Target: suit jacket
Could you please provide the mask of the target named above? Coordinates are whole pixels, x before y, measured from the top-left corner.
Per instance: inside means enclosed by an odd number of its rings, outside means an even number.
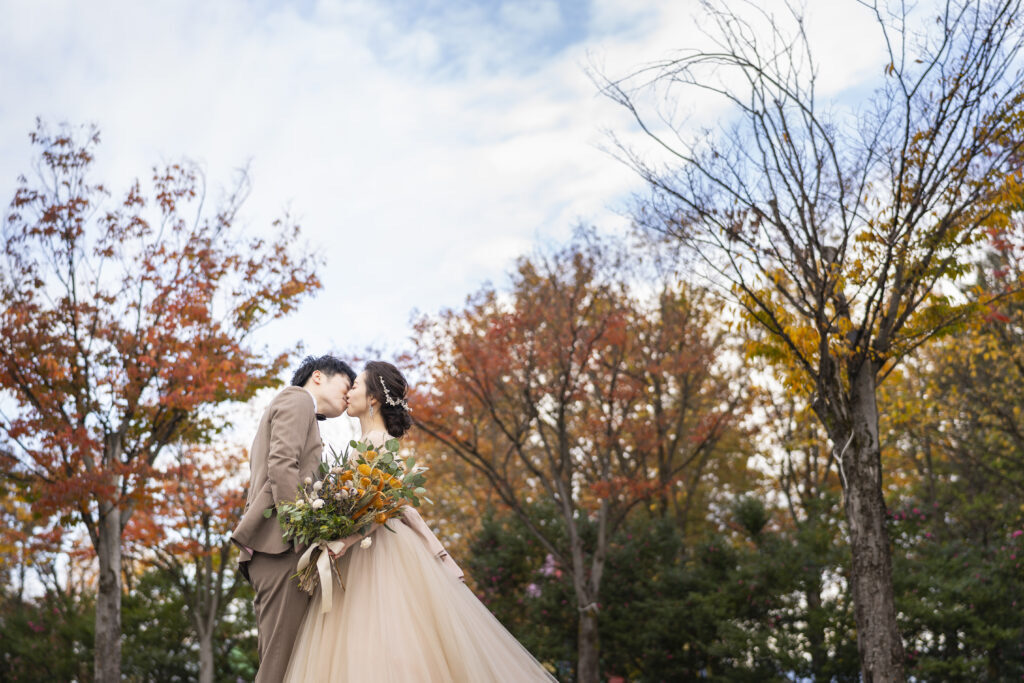
[[[307,477],[317,478],[323,448],[315,413],[315,401],[307,390],[301,387],[288,386],[275,397],[262,416],[250,453],[250,478],[247,502],[241,519],[232,535],[232,540],[241,547],[240,562],[247,562],[251,557],[247,549],[270,554],[276,554],[299,549],[284,541],[275,509],[268,519],[263,512],[283,501],[294,501],[298,495],[299,484]]]

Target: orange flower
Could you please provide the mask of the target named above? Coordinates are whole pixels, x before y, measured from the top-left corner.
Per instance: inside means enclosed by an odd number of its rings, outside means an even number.
[[[367,464],[363,463],[358,465],[358,469],[359,473],[365,476],[369,476],[372,472],[372,468]]]

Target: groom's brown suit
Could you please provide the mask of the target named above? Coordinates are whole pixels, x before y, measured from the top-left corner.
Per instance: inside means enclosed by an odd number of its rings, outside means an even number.
[[[277,395],[263,414],[250,453],[250,478],[247,503],[241,520],[231,536],[240,549],[240,571],[252,584],[256,595],[254,604],[258,627],[259,668],[256,678],[257,683],[277,683],[283,679],[294,642],[311,597],[299,589],[291,576],[295,573],[299,549],[284,541],[276,512],[265,518],[264,512],[281,502],[296,500],[299,484],[307,477],[316,477],[322,454],[322,443],[316,419],[315,400],[303,387],[289,386]]]

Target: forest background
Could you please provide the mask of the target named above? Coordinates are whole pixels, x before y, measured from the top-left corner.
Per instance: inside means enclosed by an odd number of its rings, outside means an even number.
[[[396,359],[413,381],[415,429],[404,445],[430,467],[431,507],[423,512],[467,571],[469,585],[507,627],[562,680],[1005,680],[1024,676],[1021,554],[1024,550],[1024,339],[1022,183],[1024,96],[1020,72],[1021,8],[1017,2],[949,2],[928,15],[874,14],[889,50],[879,86],[849,111],[819,102],[799,11],[745,15],[709,3],[707,34],[720,42],[629,71],[593,73],[594,88],[628,111],[639,134],[612,147],[648,186],[631,203],[631,227],[612,231],[583,227],[520,258],[501,284],[478,287],[459,305],[414,317],[411,339],[382,350],[337,349],[357,363],[375,354]],[[2,399],[0,674],[7,680],[247,680],[256,671],[252,593],[236,573],[228,536],[245,500],[244,404],[274,391],[295,359],[294,349],[267,349],[259,331],[325,295],[321,261],[289,214],[256,237],[241,228],[240,211],[251,189],[247,173],[223,190],[208,188],[201,166],[187,161],[161,164],[129,186],[107,188],[94,172],[102,140],[94,127],[40,122],[4,219]],[[692,129],[649,105],[679,103],[687,87],[720,94],[734,113],[717,129]]]

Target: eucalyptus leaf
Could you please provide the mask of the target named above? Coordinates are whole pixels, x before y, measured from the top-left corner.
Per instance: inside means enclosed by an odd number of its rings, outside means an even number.
[[[396,452],[399,448],[399,440],[394,438],[389,440],[385,444],[385,448],[389,451]]]

